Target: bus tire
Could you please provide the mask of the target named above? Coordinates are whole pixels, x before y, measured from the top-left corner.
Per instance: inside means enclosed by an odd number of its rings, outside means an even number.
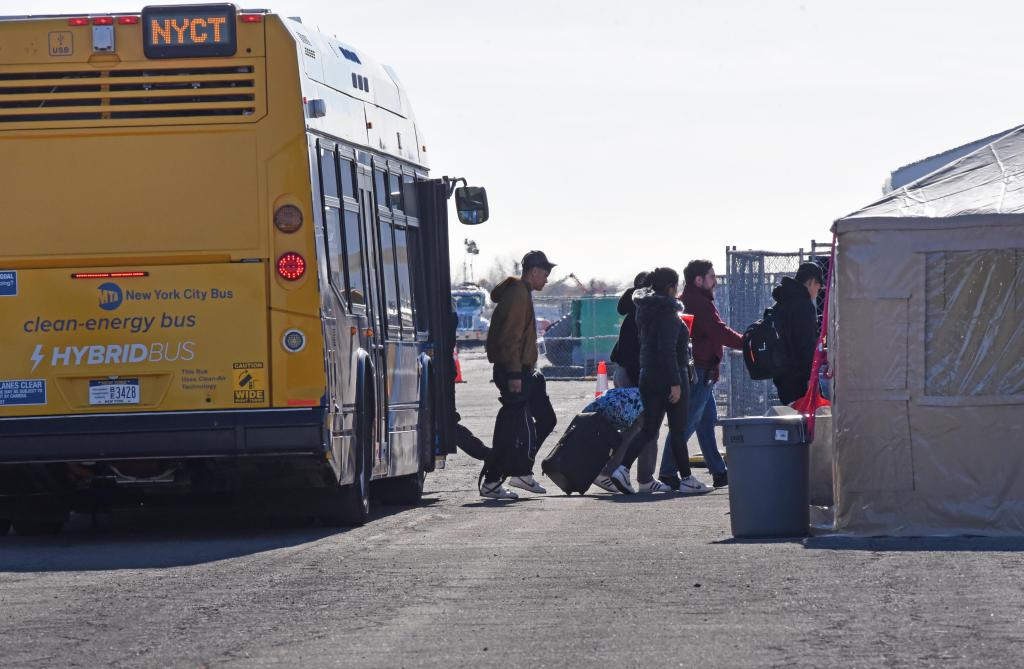
[[[8,519],[0,519],[0,537],[8,535],[11,525],[11,521]]]
[[[44,519],[32,518],[30,519],[16,519],[12,523],[15,533],[20,536],[46,536],[59,534],[63,528],[64,523],[64,519]]]
[[[404,506],[417,505],[421,503],[426,473],[422,471],[418,473],[375,482],[375,492],[383,505],[400,505]]]
[[[369,516],[370,498],[370,481],[372,474],[372,456],[368,430],[369,422],[366,412],[359,411],[360,426],[356,436],[357,446],[356,450],[355,475],[353,483],[337,488],[329,489],[321,503],[320,519],[323,524],[329,526],[354,527],[364,525]]]

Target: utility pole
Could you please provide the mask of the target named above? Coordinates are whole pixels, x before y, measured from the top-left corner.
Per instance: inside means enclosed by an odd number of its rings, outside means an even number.
[[[475,283],[475,273],[473,269],[473,257],[479,254],[479,249],[476,242],[467,238],[464,241],[465,254],[464,261],[464,284]]]

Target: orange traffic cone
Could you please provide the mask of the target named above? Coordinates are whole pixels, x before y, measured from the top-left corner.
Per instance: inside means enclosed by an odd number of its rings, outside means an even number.
[[[608,390],[608,377],[606,364],[602,359],[598,364],[595,397],[599,397]]]
[[[465,383],[465,380],[463,378],[459,356],[458,348],[456,347],[453,354],[454,358],[456,373],[455,383]]]

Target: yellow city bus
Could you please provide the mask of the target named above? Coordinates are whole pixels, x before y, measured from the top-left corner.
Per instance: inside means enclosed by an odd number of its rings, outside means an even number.
[[[140,13],[3,18],[0,28],[0,534],[58,532],[69,511],[167,498],[173,493],[222,495],[232,498],[252,489],[286,511],[314,512],[327,524],[360,524],[366,520],[373,486],[385,501],[416,502],[425,476],[450,449],[454,421],[447,201],[454,191],[463,222],[486,221],[486,194],[427,176],[426,146],[395,72],[356,49],[266,10],[240,11],[231,4],[145,7]]]

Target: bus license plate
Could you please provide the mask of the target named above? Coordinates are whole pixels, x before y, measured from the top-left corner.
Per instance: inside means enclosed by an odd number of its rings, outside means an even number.
[[[119,379],[115,380],[89,380],[89,399],[91,405],[114,405],[139,404],[140,398],[138,379]]]

